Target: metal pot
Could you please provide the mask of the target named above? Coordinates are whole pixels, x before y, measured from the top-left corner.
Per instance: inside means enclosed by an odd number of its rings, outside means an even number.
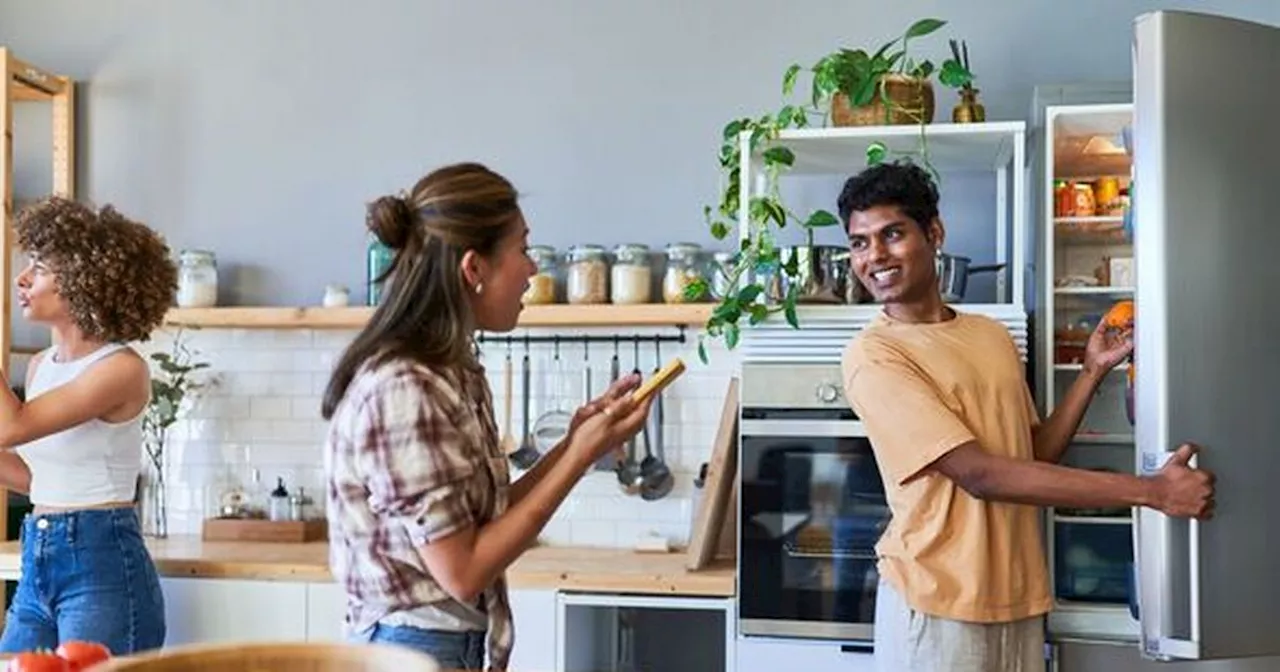
[[[798,284],[797,303],[835,304],[860,303],[870,298],[852,273],[849,264],[849,251],[846,247],[830,245],[799,245],[780,249],[780,259],[783,266],[795,259],[796,277],[790,278],[779,269],[759,279],[771,301],[779,302],[784,301],[792,284]]]
[[[973,273],[996,272],[1005,268],[1006,264],[997,264],[973,266],[969,257],[955,255],[939,252],[936,257],[936,265],[940,291],[945,302],[957,302],[963,300],[967,287],[968,276]]]

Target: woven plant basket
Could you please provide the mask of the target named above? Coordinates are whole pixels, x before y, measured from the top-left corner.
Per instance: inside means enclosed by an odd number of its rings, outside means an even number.
[[[870,104],[851,108],[847,95],[839,91],[833,96],[831,104],[831,118],[834,125],[840,127],[886,125],[910,125],[933,122],[935,107],[934,92],[932,82],[898,74],[883,75],[880,84],[891,103],[887,111],[878,91]]]

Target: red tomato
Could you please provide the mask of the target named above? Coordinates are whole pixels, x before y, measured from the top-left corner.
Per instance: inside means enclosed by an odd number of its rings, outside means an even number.
[[[42,652],[35,651],[19,653],[9,660],[6,668],[7,672],[75,672],[69,662],[52,652]]]
[[[56,651],[57,655],[69,662],[73,671],[83,670],[111,658],[110,650],[100,643],[84,641],[68,641],[60,645]]]

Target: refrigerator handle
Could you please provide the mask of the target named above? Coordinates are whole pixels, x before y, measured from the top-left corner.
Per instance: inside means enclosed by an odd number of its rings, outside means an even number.
[[[1168,636],[1163,632],[1164,624],[1174,620],[1178,606],[1161,599],[1161,613],[1154,614],[1138,605],[1142,616],[1152,616],[1158,619],[1158,637],[1156,643],[1159,654],[1170,658],[1185,659],[1199,659],[1201,650],[1201,613],[1200,602],[1201,592],[1200,569],[1200,520],[1192,518],[1187,520],[1188,528],[1188,621],[1190,636],[1186,638]],[[1134,517],[1135,536],[1141,537],[1141,514]],[[1164,526],[1176,524],[1179,520],[1161,513]],[[1198,455],[1193,455],[1188,462],[1188,467],[1198,469]],[[1134,548],[1140,552],[1142,544],[1138,543]],[[1139,558],[1135,558],[1135,566],[1140,567]]]

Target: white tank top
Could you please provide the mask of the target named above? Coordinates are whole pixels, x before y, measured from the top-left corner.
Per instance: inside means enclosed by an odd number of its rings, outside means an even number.
[[[72,507],[133,500],[142,457],[142,419],[146,411],[145,407],[138,415],[128,421],[113,423],[96,418],[62,431],[18,446],[16,450],[29,467],[31,478],[29,497],[33,505]],[[26,392],[26,398],[30,400],[77,377],[102,358],[127,347],[123,344],[108,344],[85,356],[70,362],[55,361],[55,348],[47,348]]]

